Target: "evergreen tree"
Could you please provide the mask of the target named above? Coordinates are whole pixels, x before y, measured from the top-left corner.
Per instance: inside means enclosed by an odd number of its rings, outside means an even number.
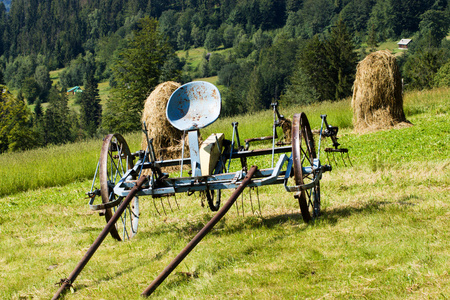
[[[37,120],[39,118],[42,117],[43,113],[41,101],[42,100],[38,99],[35,104],[34,113]]]
[[[325,46],[329,68],[329,77],[333,86],[334,94],[330,99],[337,100],[351,95],[352,91],[352,88],[356,72],[357,59],[357,55],[355,52],[355,48],[350,35],[347,30],[345,23],[340,19],[332,30],[330,38],[326,41]]]
[[[80,112],[81,116],[81,126],[84,130],[88,136],[93,136],[96,132],[101,122],[101,118],[102,108],[100,104],[100,100],[98,87],[98,83],[94,77],[93,72],[89,72],[86,77],[84,84],[84,90],[81,94]]]
[[[213,51],[217,49],[222,44],[222,40],[221,37],[217,31],[213,29],[210,29],[207,34],[205,40],[205,45],[204,43],[205,48],[209,51]]]
[[[37,67],[35,71],[34,78],[36,82],[39,87],[39,98],[45,101],[47,97],[49,92],[52,85],[52,81],[51,81],[49,72],[48,67],[44,66],[45,65],[41,65]]]
[[[29,77],[28,76],[22,84],[21,92],[22,90],[23,95],[27,100],[28,104],[33,104],[38,97],[40,93],[39,85],[33,77]]]
[[[155,86],[160,83],[160,77],[166,61],[171,57],[175,55],[171,47],[157,30],[157,21],[146,17],[140,21],[140,30],[135,32],[129,41],[127,46],[118,56],[113,67],[113,75],[117,86],[111,89],[111,96],[108,100],[103,118],[103,127],[109,131],[124,132],[141,129],[140,118],[145,100]],[[180,76],[176,71],[171,73]],[[165,74],[170,73],[165,70]]]
[[[258,68],[256,66],[250,77],[249,88],[247,92],[246,110],[253,112],[261,110],[266,107],[265,105],[262,93],[264,87],[263,83],[263,79]]]
[[[303,103],[328,100],[333,96],[333,90],[330,84],[330,76],[328,72],[329,68],[325,44],[318,39],[320,38],[316,35],[306,45],[300,52],[298,64],[298,69],[293,80],[292,78],[290,83],[298,85],[295,89],[304,89],[303,85],[306,87],[311,87],[311,92],[301,94],[299,101]],[[311,96],[318,97],[309,100],[306,98]],[[290,102],[296,103],[295,100]]]
[[[395,38],[396,36],[395,30],[396,24],[395,26],[396,20],[394,10],[395,5],[394,0],[378,0],[374,6],[370,14],[370,18],[368,21],[368,27],[370,28],[373,26],[381,40],[385,40],[389,38]]]
[[[49,104],[45,112],[44,119],[44,138],[45,144],[62,144],[73,140],[72,137],[70,118],[70,113],[67,102],[67,98],[66,94],[58,91],[54,87],[50,90],[49,97]]]
[[[409,56],[403,67],[403,73],[408,89],[425,89],[432,88],[434,84],[434,77],[441,67],[448,61],[450,54],[445,49],[431,48],[418,49],[414,54]]]
[[[450,60],[448,60],[447,63],[440,68],[434,77],[434,86],[439,87],[450,87]]]
[[[421,15],[421,20],[419,26],[420,29],[419,34],[420,37],[427,37],[428,41],[428,45],[421,45],[421,47],[439,47],[442,40],[446,37],[448,32],[450,28],[450,11],[446,13],[447,12],[433,10],[429,10]]]
[[[290,78],[290,83],[283,96],[283,101],[290,103],[309,103],[317,101],[330,100],[337,100],[351,95],[351,90],[356,72],[357,58],[352,40],[343,21],[339,20],[333,29],[328,40],[320,41],[317,35],[315,36],[300,50],[296,69]]]
[[[6,86],[0,85],[0,153],[8,151],[8,150],[13,151],[29,149],[35,147],[35,136],[31,128],[30,116],[31,115],[24,101],[17,98],[7,91]]]
[[[377,37],[374,25],[372,24],[368,33],[368,37],[367,44],[370,49],[371,52],[376,51],[376,49],[378,46]]]
[[[198,26],[194,25],[191,30],[190,37],[191,37],[192,45],[196,48],[202,46],[204,43],[204,33]]]

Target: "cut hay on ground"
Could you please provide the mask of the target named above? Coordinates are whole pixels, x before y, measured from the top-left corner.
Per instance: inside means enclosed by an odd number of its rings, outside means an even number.
[[[365,59],[358,64],[355,81],[352,101],[354,130],[358,132],[364,132],[391,128],[395,126],[400,127],[411,123],[406,120],[403,108],[402,86],[401,75],[395,57],[389,51],[378,51],[368,55]]]
[[[146,123],[149,138],[153,138],[153,146],[158,160],[177,158],[181,157],[182,140],[183,132],[178,130],[170,124],[166,117],[166,106],[169,99],[172,94],[180,85],[179,83],[169,81],[159,84],[146,100],[141,121]],[[143,135],[141,146],[144,151],[147,147],[147,141],[145,135]]]

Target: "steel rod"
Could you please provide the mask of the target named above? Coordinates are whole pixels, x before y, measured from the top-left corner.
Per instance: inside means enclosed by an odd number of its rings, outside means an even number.
[[[168,276],[181,262],[193,249],[209,232],[220,220],[228,211],[242,192],[247,185],[251,182],[251,179],[257,170],[257,166],[252,166],[244,179],[241,183],[232,194],[229,199],[213,218],[201,229],[198,233],[177,256],[158,276],[144,291],[141,296],[147,297],[155,291],[156,289]]]
[[[143,175],[138,181],[136,185],[131,189],[129,193],[125,198],[122,203],[94,242],[81,260],[72,272],[67,279],[63,279],[61,286],[55,294],[52,299],[58,299],[61,293],[73,283],[76,279],[79,274],[86,265],[95,252],[99,247],[112,228],[123,213],[128,205],[142,186],[149,178]]]

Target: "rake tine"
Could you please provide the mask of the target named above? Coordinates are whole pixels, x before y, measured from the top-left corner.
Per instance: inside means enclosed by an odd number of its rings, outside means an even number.
[[[341,152],[341,158],[345,167],[347,167],[346,163],[345,162],[343,152]]]
[[[163,207],[163,210],[166,217],[167,215],[163,202],[162,198],[162,196],[160,199],[162,207]]]
[[[167,197],[167,198],[169,206],[170,209],[173,214],[173,210],[170,203],[170,196]]]
[[[249,195],[251,206],[253,216],[255,214],[253,206],[251,194],[251,189],[253,188],[249,188]]]
[[[335,154],[333,151],[333,159],[337,167],[339,166],[335,158]]]
[[[350,159],[348,151],[347,153],[347,158],[349,162],[351,167],[353,167],[351,160]]]
[[[332,164],[329,158],[329,152],[327,151],[326,150],[327,160],[330,166],[331,164],[332,166]]]
[[[259,193],[259,189],[260,188],[256,187],[257,196],[259,211],[261,218],[262,216],[262,214],[260,204]]]
[[[177,206],[178,210],[180,210],[180,208],[176,198],[176,192],[174,195],[175,202]]]
[[[157,208],[154,197],[153,200],[153,202],[155,209],[159,216],[161,216],[161,214]]]
[[[244,204],[243,200],[244,202],[243,195],[242,193],[241,200],[241,204],[242,212],[242,216],[245,217],[244,206]]]

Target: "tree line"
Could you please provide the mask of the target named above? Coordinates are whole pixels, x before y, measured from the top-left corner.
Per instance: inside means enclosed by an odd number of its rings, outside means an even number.
[[[0,121],[2,139],[0,151],[27,149],[31,147],[66,142],[112,131],[125,132],[140,129],[139,119],[145,98],[158,83],[168,80],[175,80],[183,83],[197,78],[217,75],[223,98],[223,114],[228,115],[255,111],[269,107],[272,101],[280,101],[281,105],[340,99],[350,95],[357,62],[381,42],[402,37],[413,37],[413,47],[399,60],[406,86],[410,88],[429,88],[436,85],[448,85],[450,46],[445,38],[450,24],[450,8],[445,0],[408,1],[404,0],[189,0],[101,0],[89,1],[67,0],[14,0],[9,11],[0,2],[0,81],[4,91],[9,89],[18,91],[15,103],[24,102],[34,105],[34,111],[25,110],[20,130],[5,124],[11,121],[3,115],[22,110],[2,110]],[[80,113],[68,109],[66,89],[76,85],[84,85],[85,89],[77,98]],[[191,47],[205,47],[205,53],[201,62],[195,69],[186,63]],[[98,92],[98,82],[110,81],[111,95],[105,106],[101,107]],[[14,143],[18,130],[33,137],[33,143]],[[48,71],[63,67],[59,84],[52,84]],[[5,91],[1,96],[4,103],[10,103],[12,95]],[[180,58],[175,54],[175,50],[185,50],[187,56]],[[228,51],[216,52],[220,48]]]

